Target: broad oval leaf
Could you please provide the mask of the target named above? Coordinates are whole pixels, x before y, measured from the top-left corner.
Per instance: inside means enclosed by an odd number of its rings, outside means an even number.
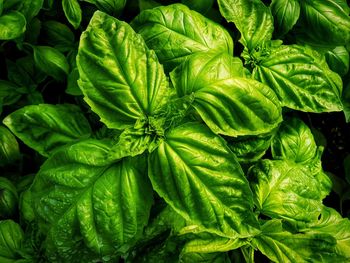
[[[189,59],[179,66],[170,74],[172,82],[179,96],[193,96],[194,100],[192,105],[204,121],[210,128],[213,132],[230,136],[247,135],[251,135],[265,133],[276,127],[281,120],[281,109],[277,98],[273,91],[266,86],[254,80],[243,78],[244,74],[244,69],[240,60],[233,58],[225,53],[218,54],[212,53],[202,53],[193,55]]]
[[[75,48],[75,42],[74,44],[75,38],[73,33],[69,28],[69,27],[62,23],[52,20],[48,20],[50,21],[45,21],[43,24],[43,30],[45,38],[45,40],[49,45],[53,46],[60,51],[63,52],[69,51]]]
[[[210,232],[227,237],[249,237],[257,233],[257,223],[252,212],[252,195],[247,181],[235,157],[221,138],[212,133],[206,126],[198,123],[186,123],[175,128],[165,135],[166,139],[162,142],[158,148],[149,155],[149,174],[154,190],[177,212],[190,222],[203,227]]]
[[[70,104],[55,105],[47,104],[40,104],[38,105],[34,105],[26,106],[12,113],[5,118],[3,122],[11,131],[27,145],[37,151],[44,156],[48,156],[59,147],[78,139],[83,138],[88,138],[91,134],[91,129],[87,120],[81,111],[77,106]]]
[[[95,4],[96,5],[98,9],[107,13],[114,16],[118,16],[120,14],[124,7],[126,3],[126,0],[94,0]]]
[[[300,8],[299,1],[297,0],[273,0],[270,6],[271,11],[274,18],[275,31],[276,31],[278,36],[282,36],[289,32],[296,23],[299,17],[300,13]]]
[[[1,16],[0,17],[0,40],[9,40],[14,39],[19,37],[25,32],[26,28],[26,20],[24,16],[20,12],[16,11],[11,11],[6,14]]]
[[[157,7],[152,9],[143,11],[132,21],[131,25],[145,40],[147,45],[155,51],[161,63],[164,64],[166,70],[169,71],[182,62],[189,56],[197,52],[210,51],[233,53],[233,42],[228,32],[223,27],[208,19],[196,12],[191,10],[186,6],[181,4],[173,4],[173,5]]]
[[[329,192],[330,179],[312,173],[302,165],[297,164],[289,161],[280,161],[262,160],[250,168],[248,177],[253,191],[255,203],[261,213],[271,217],[284,219],[292,222],[299,221],[311,222],[317,219],[321,212],[323,207],[322,201]],[[324,181],[328,179],[328,184]]]
[[[15,216],[18,208],[18,197],[17,190],[15,186],[11,181],[4,177],[0,177],[0,219],[6,218],[11,218]]]
[[[336,46],[348,44],[350,40],[350,24],[349,9],[342,6],[339,1],[329,0],[305,0],[300,2],[301,11],[300,22],[302,26],[307,29],[303,31],[311,41],[317,44],[323,44]]]
[[[54,48],[47,46],[34,46],[34,59],[36,66],[48,75],[59,81],[63,80],[69,72],[69,65],[65,56],[58,50]]]
[[[22,229],[21,228],[17,223],[12,220],[4,220],[0,221],[0,261],[3,262],[10,262],[8,263],[16,262],[18,259],[18,255],[17,253],[19,249],[20,249],[24,238],[24,234]]]
[[[41,229],[47,233],[46,242],[50,259],[54,262],[76,262],[87,257],[84,253],[92,252],[100,261],[108,256],[111,260],[121,253],[125,253],[140,237],[144,227],[148,221],[150,210],[153,200],[151,186],[146,174],[147,168],[146,158],[126,158],[119,162],[113,163],[105,161],[112,143],[108,141],[88,140],[61,149],[45,162],[38,173],[30,190],[34,201],[34,208],[39,220]]]
[[[308,126],[298,118],[291,118],[285,120],[280,126],[278,131],[274,137],[271,145],[272,155],[274,159],[281,159],[293,161],[297,163],[305,164],[311,161],[317,154],[317,146],[312,133]]]
[[[62,5],[64,13],[67,19],[72,26],[76,29],[78,28],[81,22],[82,18],[82,11],[79,3],[78,0],[62,0]]]
[[[156,113],[157,109],[164,103],[168,90],[168,83],[162,67],[159,63],[155,53],[147,48],[142,37],[135,33],[129,25],[101,12],[97,11],[94,15],[87,29],[82,35],[77,59],[77,63],[80,77],[79,85],[85,97],[86,101],[90,106],[100,117],[102,122],[106,124],[108,128],[121,129],[134,126],[136,121]]]
[[[305,47],[294,45],[289,46],[282,46],[276,49],[272,49],[267,56],[263,57],[253,71],[253,77],[269,86],[275,91],[283,106],[294,109],[307,112],[329,112],[342,110],[342,104],[340,99],[342,91],[342,80],[338,75],[329,69],[324,59],[317,52]]]
[[[37,16],[43,5],[44,1],[45,0],[22,0],[21,3],[20,8],[17,10],[19,11],[24,15],[28,23],[36,16]]]
[[[229,22],[233,22],[241,34],[240,42],[250,51],[254,49],[266,41],[271,40],[273,31],[274,30],[273,23],[273,17],[269,8],[265,6],[261,0],[218,0],[220,12],[225,19]]]

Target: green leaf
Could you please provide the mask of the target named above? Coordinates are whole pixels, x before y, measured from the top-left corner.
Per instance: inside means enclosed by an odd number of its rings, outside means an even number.
[[[309,169],[305,169],[303,165],[299,165],[289,161],[280,161],[262,160],[250,168],[249,173],[249,180],[253,192],[255,203],[258,209],[263,214],[275,218],[285,219],[292,222],[299,221],[304,221],[309,222],[317,220],[323,208],[322,201],[330,191],[331,182],[329,178],[319,175],[310,173]],[[325,182],[328,178],[328,184]]]
[[[165,135],[166,139],[162,142],[158,148],[149,155],[149,174],[154,190],[178,213],[191,223],[196,224],[208,230],[221,236],[233,238],[240,237],[248,237],[257,233],[257,223],[252,211],[252,195],[247,181],[235,157],[227,147],[222,139],[214,134],[204,125],[197,123],[187,123],[175,128]]]
[[[299,17],[300,13],[300,8],[299,1],[297,0],[273,0],[270,6],[271,11],[274,18],[275,31],[276,31],[278,36],[282,36],[289,32],[293,27],[296,23]]]
[[[43,5],[44,0],[22,0],[21,3],[20,8],[17,10],[20,12],[24,15],[28,23],[36,16],[37,16]]]
[[[102,121],[108,128],[121,129],[134,126],[135,122],[139,119],[144,119],[148,116],[155,114],[160,107],[165,103],[168,90],[168,83],[162,67],[153,51],[148,49],[141,36],[137,35],[129,25],[101,12],[96,11],[87,29],[82,35],[80,43],[77,61],[80,76],[79,85],[84,95],[84,99],[90,106],[94,112],[98,114]]]
[[[185,60],[189,56],[197,52],[210,51],[214,51],[218,53],[225,52],[233,54],[233,42],[230,35],[224,28],[208,19],[196,12],[191,10],[186,6],[181,4],[172,4],[174,5],[162,6],[147,10],[142,11],[131,23],[132,27],[145,39],[146,45],[155,51],[160,61],[168,72]]]
[[[220,12],[225,19],[229,22],[233,22],[241,34],[240,42],[250,51],[254,49],[264,42],[271,40],[273,31],[274,30],[273,23],[273,17],[269,8],[265,6],[261,0],[218,0]]]
[[[59,81],[63,80],[69,72],[69,65],[65,56],[61,52],[54,48],[47,46],[33,46],[34,54],[34,60],[37,67],[48,75]]]
[[[269,148],[274,135],[275,135],[276,129],[268,133],[259,135],[247,136],[240,136],[236,138],[226,138],[228,145],[233,153],[236,155],[239,162],[247,163],[252,162],[258,161],[266,152]]]
[[[138,158],[124,158],[121,162],[111,163],[106,161],[111,143],[107,141],[87,140],[61,149],[45,162],[36,177],[31,189],[36,213],[40,220],[41,229],[48,233],[46,241],[52,262],[78,262],[76,256],[80,260],[88,250],[101,260],[108,257],[111,261],[120,253],[124,253],[139,239],[148,220],[153,198],[151,185],[146,175],[147,167],[146,159],[142,157]]]
[[[11,105],[15,103],[19,100],[23,93],[25,93],[25,89],[22,88],[11,82],[4,80],[0,80],[0,114],[2,106],[9,105]]]
[[[300,225],[298,229],[301,232],[314,233],[319,234],[323,234],[325,233],[330,235],[336,239],[337,243],[335,247],[335,253],[343,257],[348,261],[350,260],[350,220],[346,218],[342,218],[342,216],[335,210],[331,208],[325,207],[322,212],[320,217],[317,221],[304,225],[305,226]]]
[[[231,136],[261,134],[269,131],[276,127],[281,120],[281,110],[278,100],[273,91],[266,86],[254,80],[241,78],[244,74],[244,70],[240,60],[231,57],[225,53],[217,54],[211,52],[193,55],[170,74],[172,81],[179,96],[194,95],[194,100],[192,105],[204,121],[214,133]]]
[[[0,167],[2,167],[9,164],[15,164],[13,163],[19,159],[20,159],[20,155],[19,146],[16,139],[12,133],[6,128],[2,126],[0,126]]]
[[[78,68],[76,67],[74,67],[67,77],[67,87],[65,91],[68,94],[75,96],[79,96],[83,95],[82,92],[79,87],[78,83],[79,77],[80,79]]]
[[[275,91],[283,106],[293,109],[309,112],[323,112],[342,111],[342,105],[340,98],[342,90],[342,82],[340,77],[329,69],[323,57],[315,51],[308,48],[296,45],[289,46],[280,46],[279,48],[270,50],[268,55],[262,58],[253,71],[253,77],[258,80],[270,86]]]
[[[138,1],[140,12],[144,11],[142,10],[150,9],[154,8],[158,6],[161,6],[161,4],[154,0],[138,0]]]
[[[43,32],[45,35],[45,40],[49,45],[54,47],[58,50],[62,52],[70,51],[74,48],[75,42],[74,44],[75,38],[73,33],[69,28],[69,27],[62,23],[52,20],[49,21],[45,21],[43,24]]]
[[[21,243],[24,237],[23,231],[22,230],[20,226],[12,220],[2,220],[4,221],[0,221],[0,261],[6,263],[15,263],[19,258],[19,254],[18,256],[17,252],[21,247]]]
[[[198,12],[202,14],[206,14],[212,7],[214,3],[214,0],[198,0],[194,1],[190,0],[181,0],[181,3],[188,6],[189,8]]]
[[[1,16],[0,17],[0,40],[11,40],[19,37],[25,32],[26,28],[26,20],[25,18],[20,12],[16,11],[11,11],[6,14]]]
[[[303,1],[300,1],[301,14],[300,19],[301,26],[307,29],[303,32],[306,34],[310,41],[319,44],[323,44],[337,46],[347,44],[350,40],[350,24],[349,9],[344,9],[342,5],[338,1],[330,0],[307,0]]]
[[[252,240],[252,245],[261,251],[260,252],[266,256],[272,261],[277,263],[281,262],[286,263],[328,262],[345,262],[343,257],[339,257],[335,253],[336,240],[329,234],[308,233],[300,234],[293,234],[284,230],[280,220],[268,220],[262,227],[262,234]]]
[[[82,18],[82,11],[79,3],[78,0],[62,0],[62,5],[64,13],[67,19],[72,26],[76,29],[78,28],[81,22]]]
[[[78,139],[90,137],[91,132],[91,128],[86,118],[77,106],[70,104],[55,105],[47,104],[41,104],[39,105],[34,105],[26,106],[12,113],[5,118],[3,122],[11,131],[27,145],[37,151],[44,156],[48,156],[59,147]]]
[[[18,196],[16,188],[11,181],[6,178],[2,177],[0,177],[0,218],[9,218],[14,217],[16,213],[18,208],[17,203],[18,205]]]
[[[284,121],[280,127],[273,140],[271,145],[272,155],[274,159],[281,159],[293,161],[297,163],[306,164],[313,160],[317,153],[317,146],[312,133],[308,126],[298,118],[289,118]]]
[[[191,253],[185,254],[180,258],[180,262],[183,263],[190,263],[194,262],[207,263],[231,263],[231,262],[227,253],[218,253],[212,252],[214,253]]]
[[[126,0],[95,0],[94,2],[98,9],[111,15],[116,16],[120,15],[126,3]]]
[[[331,70],[337,73],[342,76],[346,75],[346,74],[349,70],[349,53],[344,46],[339,46],[328,52],[324,55],[326,56],[326,60]]]

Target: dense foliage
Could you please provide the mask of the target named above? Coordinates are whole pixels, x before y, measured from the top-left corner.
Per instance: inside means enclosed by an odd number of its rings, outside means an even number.
[[[2,123],[0,129],[0,263],[47,262],[189,262],[227,263],[232,262],[350,262],[350,83],[349,62],[350,40],[350,8],[345,0],[198,0],[194,1],[148,0],[0,0],[0,111]]]

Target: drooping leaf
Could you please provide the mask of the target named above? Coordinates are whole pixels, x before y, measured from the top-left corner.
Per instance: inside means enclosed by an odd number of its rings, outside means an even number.
[[[272,14],[274,17],[274,21],[275,29],[278,35],[278,36],[282,36],[289,32],[296,23],[299,17],[300,13],[300,5],[298,0],[273,0],[270,7],[271,9]]]
[[[37,67],[48,75],[59,81],[63,80],[69,72],[69,65],[65,56],[58,50],[54,48],[47,46],[34,46],[34,60]]]
[[[310,42],[314,42],[317,44],[324,44],[330,46],[337,46],[347,44],[350,40],[350,23],[349,10],[348,8],[344,9],[345,3],[339,4],[342,1],[326,0],[306,0],[304,1],[300,1],[301,14],[300,19],[301,26],[306,29],[303,32]]]
[[[256,222],[252,212],[252,201],[251,190],[235,157],[222,140],[203,125],[198,123],[186,123],[171,130],[157,149],[149,155],[149,174],[154,190],[177,212],[187,220],[221,236],[232,237],[248,237],[257,233]]]
[[[273,31],[274,30],[273,23],[273,17],[269,8],[265,6],[261,0],[218,0],[220,12],[225,19],[229,22],[233,22],[240,32],[241,36],[240,42],[250,51],[254,49],[258,46],[266,41],[271,40]]]
[[[187,6],[180,4],[175,4],[167,6],[162,6],[143,11],[132,21],[131,26],[145,39],[146,45],[155,51],[160,61],[168,72],[185,60],[188,56],[198,52],[207,51],[214,51],[219,53],[224,52],[231,54],[233,53],[233,43],[229,34],[224,28],[194,11],[190,10]]]
[[[97,257],[101,260],[103,256],[112,260],[120,253],[125,253],[139,238],[148,219],[153,198],[151,186],[146,174],[147,170],[145,158],[126,158],[116,163],[111,163],[106,160],[112,142],[106,141],[86,140],[62,149],[58,151],[44,163],[39,172],[31,189],[36,213],[39,218],[41,228],[48,234],[46,241],[50,258],[52,261],[77,262],[82,258],[87,258],[89,253],[92,253],[90,260]]]
[[[0,40],[11,40],[19,37],[25,32],[26,28],[26,20],[24,16],[20,12],[16,11],[11,11],[6,14],[0,16]]]
[[[339,46],[328,52],[324,55],[326,55],[326,60],[331,70],[332,70],[342,76],[346,75],[346,74],[349,70],[349,53],[344,46]]]
[[[79,85],[85,97],[85,101],[89,104],[93,111],[99,115],[102,122],[106,124],[108,128],[121,129],[134,126],[135,122],[139,119],[143,119],[156,113],[158,109],[166,102],[166,98],[168,87],[167,80],[162,67],[159,63],[155,53],[147,48],[141,36],[137,35],[129,25],[101,12],[97,11],[94,15],[87,29],[82,35],[80,43],[77,61],[80,76]]]
[[[79,3],[78,0],[62,0],[62,5],[64,13],[67,19],[72,26],[76,29],[78,28],[81,22],[82,18],[82,11]]]
[[[299,234],[291,233],[283,229],[282,224],[280,220],[268,220],[262,227],[262,234],[252,240],[252,245],[258,249],[273,262],[294,263],[321,262],[346,262],[344,257],[337,254],[335,249],[336,245],[336,239],[329,234],[321,233],[308,233]]]
[[[331,183],[328,177],[328,184],[323,181],[327,178],[322,176],[321,180],[302,165],[287,161],[280,161],[262,160],[252,167],[249,171],[249,178],[254,197],[255,203],[261,213],[274,218],[279,218],[288,220],[292,222],[297,221],[302,221],[311,222],[317,220],[323,208],[322,201],[325,196],[330,192]]]
[[[289,46],[280,46],[279,48],[270,50],[269,55],[262,58],[253,71],[253,77],[273,88],[280,100],[283,106],[293,109],[309,112],[322,112],[341,111],[342,109],[340,98],[342,91],[342,82],[340,76],[329,69],[324,59],[315,51],[308,48],[296,45]]]
[[[12,132],[26,144],[37,151],[44,156],[48,156],[59,147],[60,147],[68,143],[81,138],[88,138],[91,134],[91,129],[87,120],[81,111],[77,106],[70,104],[55,105],[47,104],[42,104],[38,105],[34,105],[26,106],[12,113],[5,118],[3,122]]]
[[[12,133],[6,128],[2,126],[0,126],[0,167],[2,167],[9,164],[14,164],[15,162],[16,161],[20,159],[20,155],[19,146],[16,139]]]

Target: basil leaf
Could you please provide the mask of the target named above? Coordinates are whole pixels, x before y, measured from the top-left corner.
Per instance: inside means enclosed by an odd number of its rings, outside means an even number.
[[[69,72],[69,65],[65,56],[61,52],[54,48],[47,46],[33,46],[34,54],[34,60],[37,67],[48,75],[59,81],[63,80]]]
[[[2,126],[0,126],[0,167],[2,167],[6,165],[15,163],[19,158],[20,160],[20,152],[18,143],[16,139],[12,133],[6,128]]]
[[[126,3],[126,0],[95,0],[95,4],[99,10],[103,11],[109,14],[114,16],[118,16],[120,14],[124,7]]]
[[[11,131],[27,145],[37,151],[44,156],[48,156],[59,147],[80,138],[85,138],[90,136],[91,130],[89,123],[77,106],[70,104],[55,105],[47,104],[41,104],[39,105],[34,105],[26,106],[12,113],[5,118],[3,122]]]
[[[15,186],[11,181],[4,177],[0,177],[0,219],[5,218],[11,218],[15,216],[18,208],[18,197],[17,190]]]
[[[233,22],[242,35],[240,41],[249,51],[254,49],[261,44],[267,41],[271,40],[273,31],[274,30],[273,23],[273,17],[269,8],[265,6],[261,0],[218,0],[220,12],[225,19],[229,22]]]
[[[10,262],[8,263],[14,262],[18,260],[18,256],[17,251],[21,248],[21,244],[24,238],[24,234],[21,228],[17,223],[12,220],[3,220],[1,221],[0,222],[0,261],[3,262]]]
[[[282,36],[289,32],[293,27],[296,23],[299,17],[300,13],[300,5],[298,0],[272,0],[271,6],[270,7],[272,14],[274,17],[274,22],[275,29],[277,36]]]
[[[350,222],[348,218],[344,218],[335,210],[331,208],[324,207],[320,217],[317,221],[302,225],[299,226],[298,231],[302,232],[323,234],[324,233],[328,234],[332,236],[336,239],[337,243],[335,247],[335,254],[342,256],[348,260],[350,259]]]
[[[349,53],[344,46],[339,46],[328,52],[324,55],[326,56],[326,60],[331,70],[337,73],[341,76],[345,76],[349,70]]]
[[[111,143],[107,141],[87,140],[61,149],[45,162],[36,177],[31,189],[36,213],[40,220],[40,228],[47,233],[46,242],[50,259],[54,262],[77,262],[77,257],[86,259],[88,252],[92,253],[90,258],[102,260],[102,256],[114,260],[119,253],[125,253],[140,237],[148,220],[152,201],[152,188],[146,175],[147,165],[145,158],[126,158],[116,163],[111,163],[106,161]]]
[[[17,10],[20,12],[25,16],[26,20],[28,23],[36,16],[37,16],[43,5],[44,0],[22,0],[21,3],[20,8]]]
[[[257,248],[272,261],[278,263],[278,262],[293,263],[320,262],[345,262],[343,257],[339,257],[334,253],[336,241],[332,236],[333,235],[312,233],[298,234],[288,232],[284,230],[280,220],[268,220],[262,227],[262,234],[252,240],[252,245]]]
[[[196,110],[203,120],[209,127],[215,133],[231,136],[260,134],[269,131],[278,125],[281,120],[281,111],[278,100],[273,91],[266,86],[254,80],[237,77],[238,76],[244,76],[244,70],[240,60],[235,59],[224,53],[218,54],[210,53],[212,54],[200,54],[192,55],[189,59],[174,70],[170,75],[175,88],[179,96],[189,95],[193,94],[194,98],[192,105]]]
[[[181,0],[181,3],[186,5],[191,9],[196,11],[202,14],[206,14],[212,7],[214,3],[214,0],[199,0],[195,1],[187,0]]]
[[[301,26],[308,29],[303,31],[311,41],[318,44],[323,43],[327,45],[332,45],[337,46],[347,44],[350,40],[350,20],[348,8],[344,9],[342,5],[339,4],[339,1],[327,0],[306,0],[304,1],[300,1],[301,14],[300,19]]]
[[[268,55],[262,58],[253,71],[253,77],[258,80],[270,86],[275,91],[283,106],[301,111],[312,112],[322,112],[341,111],[342,109],[340,98],[342,90],[342,82],[340,77],[329,69],[324,59],[317,52],[305,47],[294,45],[289,46],[282,46],[276,49],[270,50]]]
[[[26,28],[26,20],[25,18],[20,12],[16,11],[11,11],[6,14],[0,16],[0,40],[11,40],[19,37],[25,32]]]
[[[49,21],[45,21],[43,24],[43,32],[45,35],[45,40],[49,45],[54,47],[58,50],[62,52],[70,51],[74,48],[75,42],[74,44],[75,38],[73,33],[69,28],[69,27],[62,23],[52,20]]]
[[[149,175],[154,189],[173,209],[187,220],[221,236],[234,238],[251,236],[257,233],[257,223],[252,211],[252,195],[247,181],[235,157],[227,147],[223,141],[202,124],[196,123],[187,123],[175,128],[166,134],[166,138],[155,151],[149,155]]]
[[[108,128],[121,129],[134,126],[135,122],[139,119],[143,119],[156,113],[166,101],[168,89],[168,83],[161,64],[160,65],[154,52],[148,49],[141,36],[137,35],[129,25],[101,12],[97,11],[94,15],[87,29],[82,35],[77,59],[77,63],[80,76],[79,85],[85,97],[86,102],[89,104],[93,111],[99,115],[102,121]]]
[[[305,169],[303,165],[299,165],[288,161],[280,161],[262,160],[249,169],[249,177],[254,196],[255,203],[260,212],[273,218],[281,218],[292,222],[299,221],[311,222],[317,220],[322,210],[322,201],[329,192],[331,183],[328,177],[328,185],[324,181],[327,177],[322,177],[322,181],[317,177],[321,177],[313,174],[307,169]]]
[[[281,159],[288,160],[303,164],[310,162],[317,154],[317,146],[312,133],[306,124],[297,118],[291,118],[284,121],[280,127],[273,140],[271,145],[272,155],[274,159]]]
[[[191,10],[187,6],[180,4],[175,4],[167,6],[162,6],[147,10],[142,11],[131,23],[132,27],[144,38],[147,45],[155,51],[160,61],[168,72],[185,60],[188,56],[198,52],[207,51],[214,51],[219,53],[224,52],[231,54],[233,53],[233,42],[229,34],[224,28],[208,19],[196,12]]]
[[[20,98],[23,93],[25,93],[25,91],[23,88],[19,87],[13,83],[8,81],[2,80],[0,80],[0,112],[1,114],[2,106],[9,105],[11,105],[17,102]]]
[[[62,0],[62,5],[64,13],[67,19],[72,26],[76,29],[78,28],[81,22],[82,18],[82,11],[79,3],[78,0]]]

